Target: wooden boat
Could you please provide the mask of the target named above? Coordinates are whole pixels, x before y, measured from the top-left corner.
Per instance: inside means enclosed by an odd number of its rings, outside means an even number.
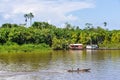
[[[73,70],[72,68],[72,70],[68,70],[68,72],[90,72],[91,69],[87,68],[89,69],[81,69],[77,68],[77,70]]]

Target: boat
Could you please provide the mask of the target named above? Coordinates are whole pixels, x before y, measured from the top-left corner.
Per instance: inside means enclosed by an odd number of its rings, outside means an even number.
[[[83,44],[70,44],[69,47],[70,49],[75,50],[82,50],[83,48]]]
[[[77,68],[77,70],[72,70],[74,69],[70,70],[66,70],[69,72],[90,72],[91,69],[90,68],[86,69],[81,69]]]
[[[98,45],[88,45],[87,44],[86,49],[90,49],[93,50],[98,49]]]

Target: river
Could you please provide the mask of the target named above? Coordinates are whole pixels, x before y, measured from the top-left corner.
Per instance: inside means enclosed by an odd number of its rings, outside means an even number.
[[[47,53],[6,53],[2,54],[0,51],[0,80],[120,80],[120,50],[83,50],[85,51],[79,50],[71,50],[67,51],[55,51]],[[74,69],[80,68],[78,69],[84,69],[89,68],[91,69],[90,72],[68,72],[66,71],[73,68]]]

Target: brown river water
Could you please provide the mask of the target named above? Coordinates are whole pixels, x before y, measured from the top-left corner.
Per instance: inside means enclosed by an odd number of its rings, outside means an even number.
[[[0,52],[0,80],[120,80],[120,50],[80,50],[70,50],[68,51],[54,51],[47,53],[4,53]],[[66,71],[73,68],[74,69],[80,68],[78,69],[84,69],[89,68],[91,69],[90,72],[68,72]]]

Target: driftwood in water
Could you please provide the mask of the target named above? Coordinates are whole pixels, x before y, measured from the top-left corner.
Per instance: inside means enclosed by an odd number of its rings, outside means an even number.
[[[77,68],[77,70],[73,70],[72,68],[72,70],[68,70],[68,72],[90,72],[90,71],[89,67],[88,69],[81,69]]]

